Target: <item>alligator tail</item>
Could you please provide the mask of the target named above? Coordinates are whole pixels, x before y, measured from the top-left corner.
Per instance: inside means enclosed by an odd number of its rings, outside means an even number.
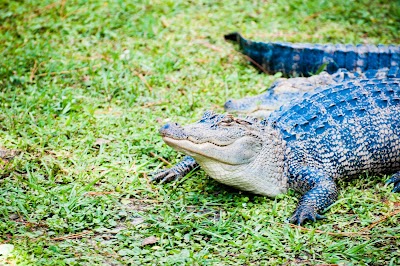
[[[224,35],[224,39],[227,41],[232,41],[232,42],[240,44],[244,42],[245,41],[246,41],[242,36],[241,34],[237,32],[235,32],[228,34]]]
[[[316,44],[298,43],[276,42],[256,42],[243,38],[238,32],[225,35],[225,39],[239,44],[241,52],[250,58],[249,60],[256,66],[266,72],[273,74],[280,72],[285,76],[310,76],[319,72],[325,70],[330,74],[335,73],[340,68],[344,68],[352,72],[355,71],[364,72],[371,69],[378,69],[396,67],[400,65],[400,46],[396,45],[352,45]]]

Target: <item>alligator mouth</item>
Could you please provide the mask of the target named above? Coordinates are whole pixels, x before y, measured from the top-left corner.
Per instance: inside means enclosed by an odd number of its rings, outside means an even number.
[[[235,141],[236,140],[229,141],[222,143],[216,143],[212,141],[208,140],[205,140],[201,141],[197,139],[190,136],[185,138],[176,138],[169,136],[162,136],[163,140],[166,142],[175,142],[173,143],[183,142],[192,143],[192,145],[211,145],[217,147],[226,147],[234,143]]]
[[[162,137],[164,141],[168,141],[168,140],[177,142],[181,141],[185,141],[185,140],[194,144],[197,145],[205,144],[209,144],[220,147],[225,147],[230,145],[236,141],[237,140],[228,140],[220,143],[216,143],[213,141],[209,139],[199,140],[191,136],[185,136],[187,135],[180,136],[176,136],[167,134],[163,133],[165,134],[161,134],[161,138]]]
[[[228,136],[223,139],[219,139],[216,142],[212,136],[206,136],[196,137],[197,133],[195,129],[191,130],[194,132],[192,134],[176,123],[170,123],[172,124],[167,124],[161,128],[160,128],[159,132],[161,136],[164,140],[170,140],[170,141],[174,140],[177,142],[186,140],[196,145],[207,143],[211,144],[215,146],[224,147],[233,143],[238,139],[230,139]]]
[[[229,143],[223,144],[216,144],[212,142],[206,141],[201,143],[197,143],[192,141],[188,138],[184,139],[178,139],[172,138],[168,136],[163,136],[162,138],[166,144],[180,151],[196,158],[198,156],[229,165],[239,165],[247,163],[245,162],[239,163],[226,160],[223,158],[228,158],[230,157],[225,155],[231,153],[226,147],[236,142],[238,140],[235,140]]]
[[[227,146],[229,145],[217,145],[211,142],[196,143],[188,139],[176,139],[169,137],[164,136],[163,139],[165,143],[172,147],[187,153],[192,156],[199,155],[207,158],[216,160],[215,159],[215,158],[211,156],[207,152],[211,147],[211,149],[215,149],[222,148]],[[232,163],[225,162],[224,163],[230,164]]]

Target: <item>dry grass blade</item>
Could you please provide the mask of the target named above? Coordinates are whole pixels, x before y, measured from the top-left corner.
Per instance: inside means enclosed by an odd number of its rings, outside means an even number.
[[[61,237],[52,238],[51,240],[56,241],[64,240],[69,239],[75,239],[80,238],[93,232],[91,231],[83,231],[85,232],[74,234],[72,234]]]
[[[94,191],[88,191],[90,192],[86,192],[85,195],[88,196],[94,196],[109,195],[117,192],[109,191],[98,192]]]
[[[145,77],[140,73],[139,72],[132,69],[130,70],[134,73],[133,74],[137,76],[149,90],[151,93],[153,90],[153,89],[147,81]]]
[[[79,71],[84,71],[89,69],[93,69],[97,68],[101,66],[101,64],[97,64],[91,67],[85,67],[71,70],[67,70],[58,72],[55,72],[41,73],[35,76],[43,77],[46,76],[54,76],[63,74],[67,74]]]
[[[197,43],[206,47],[214,51],[221,52],[225,51],[223,49],[223,48],[217,46],[205,41],[200,40],[194,43]]]
[[[356,237],[360,236],[365,237],[369,237],[369,233],[351,232],[335,232],[337,233],[324,231],[317,229],[312,229],[308,228],[293,224],[289,224],[290,227],[299,229],[303,231],[313,231],[320,234],[324,234],[332,236],[341,236]],[[278,225],[284,226],[284,224],[277,223],[280,224]]]
[[[163,158],[157,155],[152,152],[150,152],[150,154],[151,156],[160,160],[166,164],[171,166],[172,164],[170,162]]]
[[[366,227],[361,230],[360,232],[364,232],[370,230],[377,225],[381,223],[390,217],[392,217],[400,213],[400,209],[393,211],[387,215],[377,221]]]
[[[303,231],[313,231],[320,234],[324,234],[334,236],[355,237],[370,237],[372,233],[368,232],[370,230],[390,217],[392,217],[400,213],[400,209],[398,210],[393,211],[384,217],[357,232],[330,232],[324,231],[317,229],[310,229],[302,226],[291,224],[289,224],[290,227],[299,229]],[[390,238],[398,238],[398,236],[387,236]],[[282,226],[284,225],[282,224],[278,224]]]
[[[248,56],[243,54],[239,54],[242,56],[247,60],[254,64],[257,68],[266,74],[270,74],[269,73],[264,67],[259,64],[254,60]]]
[[[168,103],[168,101],[161,100],[156,102],[151,102],[143,104],[142,106],[145,108],[146,108],[159,105],[166,103]]]
[[[35,74],[38,68],[36,59],[34,62],[34,66],[32,68],[30,74],[29,81],[32,83],[35,76]]]

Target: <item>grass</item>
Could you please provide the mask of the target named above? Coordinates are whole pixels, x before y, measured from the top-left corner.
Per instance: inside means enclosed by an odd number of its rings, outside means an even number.
[[[292,192],[273,199],[247,194],[219,184],[200,171],[182,182],[162,185],[150,183],[146,174],[165,165],[157,156],[174,163],[183,157],[164,144],[157,133],[158,128],[169,120],[185,124],[195,121],[207,109],[221,111],[225,99],[258,94],[266,89],[275,77],[257,73],[221,36],[236,30],[250,38],[261,40],[321,43],[399,43],[400,8],[396,1],[266,1],[133,1],[41,1],[28,0],[0,2],[0,143],[3,148],[21,152],[11,161],[0,161],[0,265],[296,265],[336,264],[349,265],[400,265],[399,214],[400,198],[383,185],[387,177],[365,177],[340,184],[340,199],[327,213],[329,219],[299,228],[284,222],[295,208],[298,195]]]

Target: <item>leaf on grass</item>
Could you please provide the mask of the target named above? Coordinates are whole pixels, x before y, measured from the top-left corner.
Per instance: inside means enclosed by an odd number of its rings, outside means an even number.
[[[155,236],[151,236],[147,238],[142,241],[142,246],[153,244],[157,242],[158,242],[158,238],[154,237]]]
[[[110,142],[112,141],[101,138],[97,138],[94,144],[94,146],[98,145],[98,146],[109,143]]]
[[[141,217],[136,217],[138,218],[133,218],[131,222],[132,225],[138,225],[144,222],[144,219]]]
[[[124,198],[123,199],[122,198],[120,202],[122,203],[120,204],[127,205],[131,203],[131,200]]]
[[[14,245],[8,244],[0,244],[0,256],[6,257],[13,251],[14,247]]]
[[[118,254],[121,256],[125,256],[133,254],[133,252],[129,249],[122,249],[118,251]]]
[[[116,192],[108,191],[90,191],[88,192],[87,192],[83,195],[88,196],[99,196],[111,194],[112,194]]]

